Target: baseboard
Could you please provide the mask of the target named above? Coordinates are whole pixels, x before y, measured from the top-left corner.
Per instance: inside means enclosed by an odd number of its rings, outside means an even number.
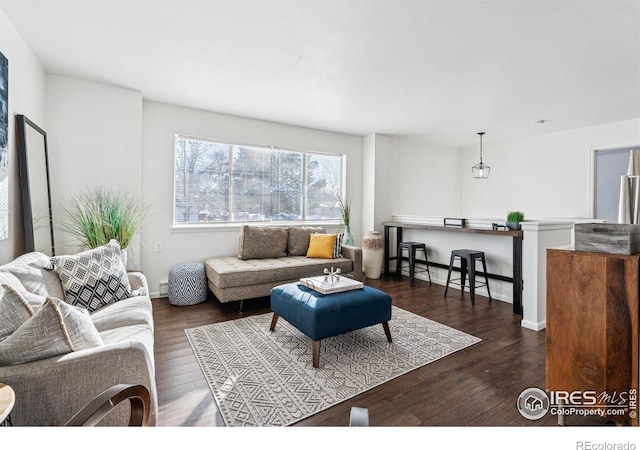
[[[513,303],[512,297],[492,292],[492,299],[500,301],[511,304]],[[431,281],[433,284],[437,284],[442,286],[446,286],[446,279],[441,279],[437,277],[432,276]],[[428,274],[424,273],[415,274],[415,278],[425,282],[429,282]],[[486,289],[480,288],[476,291],[478,295],[486,296]],[[449,289],[461,290],[460,286],[452,284],[450,284]]]
[[[522,320],[520,325],[524,328],[530,329],[536,331],[540,331],[546,328],[546,320],[545,320],[538,322],[534,322],[526,320]]]

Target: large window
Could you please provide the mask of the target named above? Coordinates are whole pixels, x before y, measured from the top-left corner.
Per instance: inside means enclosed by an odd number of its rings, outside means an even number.
[[[174,224],[264,221],[336,220],[341,219],[339,201],[344,189],[344,155],[326,154],[285,150],[276,148],[222,143],[181,136],[177,136],[175,146],[175,167]]]

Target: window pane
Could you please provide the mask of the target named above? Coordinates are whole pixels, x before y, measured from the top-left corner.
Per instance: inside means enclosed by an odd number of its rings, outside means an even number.
[[[302,211],[303,205],[303,154],[299,152],[295,152],[279,150],[278,153],[279,164],[278,165],[279,171],[276,183],[273,188],[273,196],[274,214],[272,219],[277,220],[299,220],[303,219]]]
[[[232,195],[233,221],[288,220],[298,220],[302,218],[302,153],[292,152],[260,147],[234,146],[232,167],[233,179]]]
[[[229,145],[206,141],[183,138],[178,138],[176,145],[175,170],[175,223],[214,222],[228,222],[229,166]]]
[[[341,219],[339,201],[339,197],[342,193],[343,157],[338,155],[310,154],[307,154],[307,193],[306,218],[311,220],[320,219]]]
[[[179,136],[176,140],[175,155],[175,224],[298,220],[341,219],[338,197],[343,191],[343,176],[344,156],[316,154],[265,147],[221,143]]]
[[[232,175],[232,221],[253,221],[265,219],[264,209],[270,202],[270,188],[272,173],[272,150],[245,146],[233,146]]]

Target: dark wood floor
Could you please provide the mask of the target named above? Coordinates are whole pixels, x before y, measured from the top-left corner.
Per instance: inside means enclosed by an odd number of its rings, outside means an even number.
[[[536,422],[523,418],[516,409],[517,398],[524,389],[531,387],[545,388],[545,334],[520,327],[520,316],[513,315],[511,305],[500,301],[489,302],[488,298],[477,295],[475,306],[471,305],[468,293],[463,296],[456,290],[450,290],[445,299],[444,287],[417,280],[411,288],[406,278],[401,281],[387,279],[367,280],[367,284],[390,294],[396,306],[481,338],[482,342],[418,369],[299,422],[296,426],[347,426],[351,406],[368,407],[372,426],[554,426],[557,419],[549,414]],[[159,408],[158,426],[224,426],[215,401],[189,345],[183,329],[269,312],[269,298],[246,301],[244,314],[238,313],[238,304],[220,304],[214,297],[199,305],[185,306],[171,306],[166,298],[154,300],[156,374]],[[582,419],[569,417],[565,425],[603,425],[604,421],[597,418]]]

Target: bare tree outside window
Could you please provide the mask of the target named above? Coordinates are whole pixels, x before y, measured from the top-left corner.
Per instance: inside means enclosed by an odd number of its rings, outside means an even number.
[[[343,173],[344,155],[303,152],[266,147],[229,144],[177,136],[175,148],[175,215],[174,220],[176,224],[264,221],[297,221],[327,219],[341,219],[338,198],[343,191],[344,179]]]
[[[229,166],[230,145],[191,139],[177,139],[176,144],[175,167],[175,223],[212,222],[228,222]]]

